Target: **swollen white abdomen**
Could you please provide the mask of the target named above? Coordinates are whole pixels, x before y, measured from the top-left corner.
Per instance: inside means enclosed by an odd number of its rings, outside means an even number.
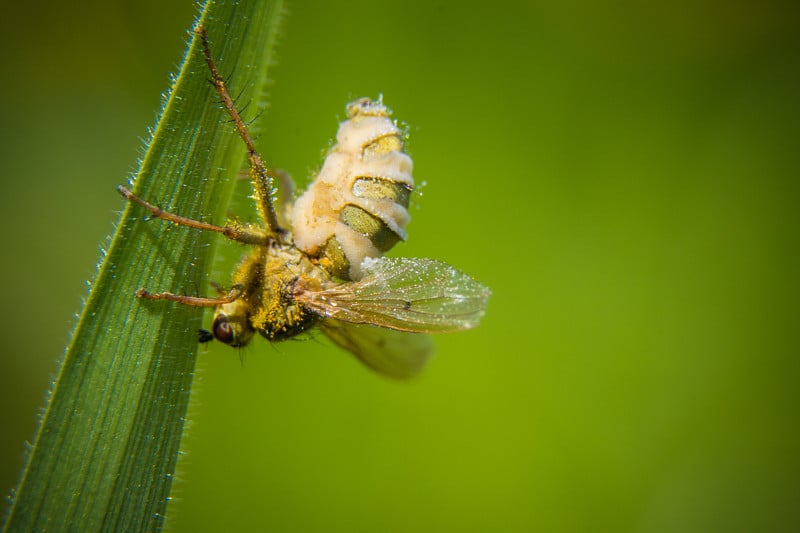
[[[389,112],[380,100],[360,99],[347,105],[348,120],[341,123],[337,136],[337,144],[327,156],[320,172],[306,191],[295,202],[291,215],[295,245],[304,252],[320,259],[321,264],[333,274],[344,279],[358,279],[361,275],[361,264],[365,257],[379,257],[398,241],[406,238],[405,227],[410,218],[407,210],[410,194],[413,188],[412,161],[403,151],[402,132],[389,117]]]

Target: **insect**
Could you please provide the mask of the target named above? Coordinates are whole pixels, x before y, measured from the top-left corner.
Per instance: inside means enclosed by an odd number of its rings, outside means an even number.
[[[340,125],[336,143],[312,184],[294,203],[287,206],[293,232],[281,225],[272,197],[272,176],[254,146],[246,127],[213,60],[205,30],[199,26],[194,30],[200,39],[212,83],[247,150],[254,195],[263,226],[245,226],[235,222],[219,226],[175,215],[143,200],[121,185],[117,189],[124,197],[149,211],[153,217],[188,227],[221,233],[227,238],[252,246],[233,273],[231,289],[217,288],[217,297],[198,297],[139,289],[135,296],[151,300],[168,300],[191,306],[216,307],[211,332],[201,331],[200,342],[208,342],[212,337],[232,347],[246,346],[257,332],[272,342],[288,339],[316,327],[375,371],[394,378],[408,378],[418,373],[434,349],[429,334],[464,330],[478,326],[491,291],[468,275],[440,261],[431,259],[385,258],[381,255],[406,236],[407,208],[413,185],[411,158],[403,152],[402,134],[381,100],[360,99],[346,106],[348,119]]]

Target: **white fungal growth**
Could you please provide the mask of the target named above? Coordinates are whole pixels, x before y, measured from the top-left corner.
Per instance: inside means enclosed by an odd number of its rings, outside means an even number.
[[[409,156],[403,152],[402,132],[389,117],[389,112],[380,100],[361,99],[347,105],[348,119],[341,123],[337,135],[337,143],[327,156],[319,173],[306,191],[295,201],[291,215],[295,246],[311,256],[319,256],[330,239],[334,238],[349,263],[349,279],[358,279],[361,275],[361,264],[365,257],[379,257],[386,249],[386,243],[381,241],[388,233],[394,240],[404,240],[406,236],[405,227],[409,220],[406,194],[405,205],[398,203],[398,196],[375,194],[375,180],[388,184],[390,194],[401,188],[407,193],[413,189],[412,162]],[[347,206],[355,206],[355,220],[343,218],[342,211]],[[377,224],[369,219],[373,217],[380,220]]]

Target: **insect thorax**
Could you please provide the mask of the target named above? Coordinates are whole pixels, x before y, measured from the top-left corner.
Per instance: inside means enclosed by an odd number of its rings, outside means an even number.
[[[348,120],[341,123],[337,136],[337,144],[328,155],[316,179],[295,203],[291,214],[295,245],[301,250],[320,259],[320,263],[334,276],[344,279],[357,279],[361,277],[361,263],[365,257],[380,257],[397,242],[406,238],[405,227],[409,220],[408,207],[410,194],[413,188],[412,161],[403,151],[402,132],[389,117],[389,112],[382,102],[360,99],[347,105]]]
[[[294,294],[296,283],[301,282],[307,286],[318,286],[330,279],[326,272],[310,260],[305,254],[293,247],[286,245],[274,244],[268,247],[258,247],[244,258],[234,274],[233,285],[242,287],[243,295],[235,301],[218,307],[216,315],[225,315],[229,322],[241,324],[242,331],[236,332],[242,337],[241,344],[245,344],[255,331],[268,339],[274,341],[287,339],[301,333],[314,325],[319,317],[296,301]]]

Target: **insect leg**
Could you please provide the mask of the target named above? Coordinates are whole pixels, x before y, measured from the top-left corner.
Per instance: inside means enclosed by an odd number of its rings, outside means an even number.
[[[234,287],[226,296],[218,298],[211,298],[188,296],[171,293],[167,292],[153,293],[141,288],[136,291],[136,296],[140,298],[152,300],[168,300],[177,302],[185,305],[201,307],[210,307],[230,303],[236,300],[242,295],[242,291],[241,287]]]
[[[209,284],[216,290],[218,294],[222,295],[227,293],[223,286],[218,283],[214,281],[209,281]]]
[[[197,229],[217,232],[232,240],[248,244],[263,244],[267,242],[267,235],[260,230],[249,227],[234,225],[219,226],[191,219],[172,213],[166,211],[159,207],[149,203],[135,195],[128,189],[118,184],[117,189],[120,194],[128,200],[138,204],[148,210],[155,217],[177,224]]]
[[[238,133],[246,145],[250,167],[250,177],[253,185],[259,213],[270,231],[280,240],[288,233],[279,224],[276,212],[272,202],[273,185],[272,178],[261,157],[255,148],[246,126],[230,95],[225,81],[220,75],[212,56],[205,29],[201,25],[197,25],[194,32],[200,37],[205,58],[212,76],[211,82],[219,95],[226,110],[231,117]]]

